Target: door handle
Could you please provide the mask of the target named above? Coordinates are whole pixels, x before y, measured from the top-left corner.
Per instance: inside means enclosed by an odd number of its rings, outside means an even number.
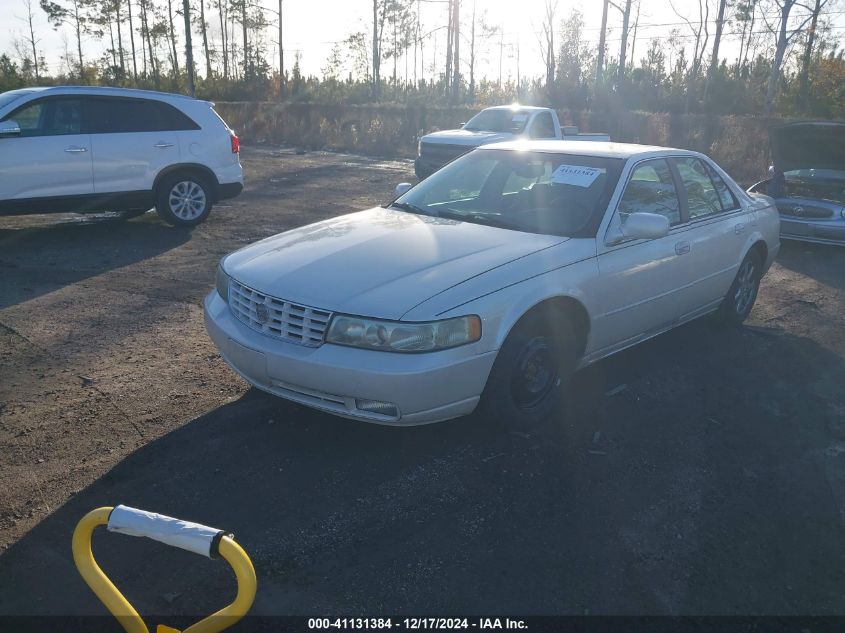
[[[675,244],[675,251],[677,255],[682,255],[690,252],[690,243],[687,241],[683,241]]]
[[[745,224],[743,223],[739,223],[735,225],[734,230],[735,234],[741,234],[745,229]]]
[[[159,149],[169,148],[174,146],[174,143],[163,142],[159,142],[154,145],[155,148],[161,148]]]
[[[64,150],[64,152],[69,153],[82,153],[87,152],[87,148],[75,146],[70,146]]]

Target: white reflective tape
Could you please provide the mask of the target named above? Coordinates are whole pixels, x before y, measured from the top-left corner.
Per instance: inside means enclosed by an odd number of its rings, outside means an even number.
[[[146,537],[168,545],[206,556],[211,558],[211,547],[214,540],[221,530],[155,513],[120,505],[114,508],[110,515],[107,527],[108,531],[139,537]]]

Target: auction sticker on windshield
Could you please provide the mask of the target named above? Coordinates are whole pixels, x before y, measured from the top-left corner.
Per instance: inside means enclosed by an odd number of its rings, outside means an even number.
[[[563,184],[576,186],[585,188],[590,187],[603,170],[596,168],[581,166],[561,164],[552,174],[551,179],[552,184]]]

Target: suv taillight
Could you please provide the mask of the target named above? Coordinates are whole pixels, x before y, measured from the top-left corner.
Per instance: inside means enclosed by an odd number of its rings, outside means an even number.
[[[231,141],[231,152],[234,154],[238,154],[240,150],[240,142],[238,136],[232,133],[230,137]]]

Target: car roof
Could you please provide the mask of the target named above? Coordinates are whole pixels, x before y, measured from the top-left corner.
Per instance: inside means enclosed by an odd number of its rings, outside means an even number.
[[[478,148],[484,150],[489,149],[522,150],[574,154],[585,156],[628,159],[634,157],[640,157],[681,154],[698,156],[699,154],[693,151],[664,147],[614,142],[594,141],[548,140],[540,140],[528,141],[523,140],[519,141],[509,141],[484,145]]]
[[[550,110],[552,109],[547,107],[533,106],[529,106],[517,104],[511,104],[513,105],[508,105],[494,106],[483,109],[486,110],[512,110],[531,111]]]
[[[65,85],[63,86],[35,87],[24,88],[16,91],[22,94],[28,93],[55,94],[84,94],[108,96],[128,96],[165,99],[181,99],[195,101],[195,99],[189,96],[175,93],[138,89],[134,89],[113,87],[91,86],[81,86]]]

